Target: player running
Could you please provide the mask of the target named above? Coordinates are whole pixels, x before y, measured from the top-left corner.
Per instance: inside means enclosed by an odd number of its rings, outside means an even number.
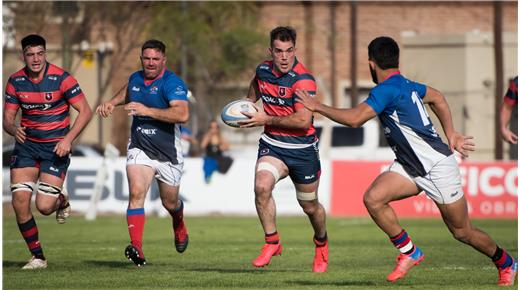
[[[485,233],[472,225],[469,218],[467,203],[462,190],[459,170],[453,149],[465,156],[475,148],[471,137],[462,135],[454,130],[449,106],[442,94],[431,87],[406,79],[399,73],[399,47],[393,39],[388,37],[377,37],[368,46],[369,63],[372,79],[378,85],[371,90],[368,98],[362,103],[351,109],[338,109],[321,104],[305,91],[297,90],[298,101],[311,111],[317,112],[337,122],[349,126],[358,127],[378,115],[381,122],[388,142],[396,155],[396,159],[386,172],[380,174],[367,190],[364,196],[364,203],[373,220],[389,237],[394,246],[400,251],[395,269],[387,276],[387,281],[394,282],[404,277],[410,269],[424,260],[425,256],[419,247],[414,244],[408,234],[400,225],[396,215],[389,203],[416,195],[423,191],[435,202],[447,227],[456,239],[471,246],[491,258],[498,269],[499,278],[498,285],[503,286],[513,285],[517,271],[517,261],[501,248]],[[436,131],[424,107],[425,103],[429,105],[440,121],[450,145],[444,144]]]
[[[171,71],[166,69],[165,45],[159,40],[148,40],[143,45],[141,51],[141,58],[142,70],[132,74],[129,79],[126,95],[118,95],[98,107],[95,111],[105,118],[112,114],[115,106],[126,104],[124,108],[133,119],[131,130],[131,136],[127,154],[127,165],[126,169],[130,192],[127,213],[127,222],[131,243],[125,250],[125,256],[139,266],[145,265],[146,261],[142,247],[142,242],[145,220],[144,204],[147,193],[154,178],[157,180],[163,207],[172,215],[174,239],[176,250],[180,253],[184,252],[188,245],[188,233],[183,218],[184,203],[179,197],[179,189],[183,165],[183,158],[181,144],[180,123],[187,122],[189,115],[187,89],[183,81]]]
[[[270,32],[270,46],[269,50],[272,60],[261,63],[256,70],[256,75],[251,83],[247,99],[255,103],[261,97],[264,110],[259,109],[257,113],[243,113],[251,119],[239,123],[244,127],[266,126],[260,140],[257,162],[255,168],[255,203],[258,215],[265,234],[265,243],[260,254],[253,262],[254,267],[262,267],[268,265],[272,256],[281,255],[282,247],[276,225],[276,210],[272,192],[278,180],[290,176],[296,189],[296,199],[309,218],[314,230],[315,255],[313,265],[313,272],[325,272],[328,264],[328,244],[326,228],[326,212],[318,200],[318,188],[321,169],[317,145],[318,141],[313,124],[312,112],[295,102],[295,90],[304,90],[313,96],[317,89],[313,76],[296,58],[296,31],[290,27],[278,27]]]
[[[3,125],[4,131],[15,137],[16,143],[10,162],[10,170],[12,201],[19,229],[32,255],[32,259],[21,269],[39,269],[48,267],[39,239],[38,228],[30,208],[32,193],[36,189],[36,207],[41,214],[49,215],[56,211],[56,222],[64,224],[71,211],[67,194],[62,187],[70,161],[72,143],[91,120],[92,111],[79,85],[72,75],[60,68],[46,61],[46,40],[39,35],[31,34],[21,40],[23,60],[26,66],[10,76],[6,86]],[[79,113],[70,129],[70,105]],[[21,118],[20,125],[15,124],[16,115],[21,107]]]

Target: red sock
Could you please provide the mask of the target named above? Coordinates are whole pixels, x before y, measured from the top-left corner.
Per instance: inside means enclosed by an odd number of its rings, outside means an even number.
[[[280,239],[278,234],[276,230],[274,233],[269,234],[265,234],[265,242],[268,244],[278,244]]]
[[[184,204],[182,200],[180,200],[180,206],[176,209],[169,213],[172,215],[173,223],[174,228],[175,228],[182,223],[183,219],[183,212]]]
[[[131,244],[139,249],[142,249],[142,240],[144,229],[145,219],[144,208],[138,208],[134,209],[127,209],[127,219],[128,229],[131,241]]]

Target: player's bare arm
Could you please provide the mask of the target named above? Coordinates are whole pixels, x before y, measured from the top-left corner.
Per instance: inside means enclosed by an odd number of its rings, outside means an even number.
[[[257,82],[253,79],[250,84],[250,85],[247,96],[246,95],[245,99],[250,101],[254,103],[256,103],[260,97],[260,93]]]
[[[518,136],[512,132],[509,128],[509,124],[511,117],[511,115],[513,110],[513,106],[510,105],[505,102],[504,102],[501,108],[500,117],[501,134],[503,139],[507,142],[513,144],[517,144],[518,142]]]
[[[111,115],[116,106],[117,106],[121,105],[125,103],[128,97],[128,92],[129,91],[125,90],[125,94],[121,94],[122,91],[126,88],[127,88],[127,85],[126,85],[120,89],[115,95],[113,98],[108,101],[103,103],[96,108],[96,113],[100,115],[104,118],[106,118]]]
[[[427,104],[428,104],[439,120],[446,135],[451,151],[456,150],[465,157],[469,157],[469,151],[474,151],[475,144],[472,140],[473,136],[466,136],[456,131],[453,126],[453,123],[449,106],[444,96],[437,90],[427,86],[426,94],[422,101]]]
[[[307,129],[310,127],[312,118],[312,112],[306,108],[302,108],[296,109],[295,113],[287,116],[272,116],[268,115],[265,111],[258,106],[254,105],[257,110],[255,113],[241,112],[245,115],[250,118],[247,120],[238,122],[242,128],[246,128],[262,126],[267,125],[274,126],[282,128],[291,129]]]
[[[369,105],[362,103],[353,108],[334,108],[320,103],[316,98],[312,96],[306,91],[300,90],[296,90],[297,102],[301,103],[308,109],[313,112],[317,112],[330,119],[338,123],[352,127],[360,127],[367,121],[375,117],[377,114]]]
[[[56,144],[54,151],[57,155],[61,157],[66,155],[70,153],[71,149],[72,143],[79,135],[90,121],[92,117],[93,113],[85,97],[84,98],[70,105],[77,111],[78,111],[78,115],[73,124],[69,132],[65,135],[63,139]]]
[[[189,117],[189,113],[188,102],[184,101],[175,100],[170,102],[170,107],[165,109],[154,108],[148,107],[141,103],[137,102],[131,102],[125,105],[124,109],[128,111],[128,115],[145,116],[158,120],[165,122],[172,123],[185,123]]]
[[[18,111],[19,110],[12,110],[6,109],[5,111],[4,109],[3,125],[4,131],[15,138],[17,142],[21,143],[25,143],[24,142],[26,138],[25,127],[17,126],[15,123],[16,115]]]

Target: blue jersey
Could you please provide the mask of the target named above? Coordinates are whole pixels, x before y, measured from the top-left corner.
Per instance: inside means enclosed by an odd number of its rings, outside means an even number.
[[[398,73],[392,75],[371,90],[365,102],[377,113],[382,125],[386,139],[395,153],[397,161],[402,164],[407,173],[414,177],[426,175],[436,163],[453,153],[438,135],[421,100],[426,95],[426,86],[409,80]]]
[[[161,121],[149,117],[133,116],[129,149],[136,148],[143,150],[148,157],[155,160],[177,164],[183,163],[183,159],[181,147],[181,140],[180,125]],[[128,89],[129,102],[139,102],[146,106],[161,109],[167,109],[170,105],[170,101],[178,100],[187,101],[187,89],[183,81],[171,71],[165,70],[159,77],[150,83],[145,83],[143,71],[139,71],[132,74],[129,79],[127,91]]]

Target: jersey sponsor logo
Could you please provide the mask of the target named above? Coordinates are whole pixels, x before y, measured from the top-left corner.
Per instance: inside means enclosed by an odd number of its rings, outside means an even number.
[[[384,134],[386,135],[390,135],[391,131],[392,130],[388,127],[385,127],[384,130]]]
[[[262,65],[258,68],[265,70],[270,70],[270,67],[267,65]]]
[[[456,192],[450,194],[451,197],[455,197],[458,193],[458,191],[454,191]]]
[[[44,93],[45,95],[45,97],[44,97],[46,101],[51,101],[52,99],[52,92],[48,92]]]
[[[55,81],[57,80],[57,77],[55,76],[48,76],[48,79]]]
[[[25,81],[25,77],[17,77],[16,79],[15,77],[15,82],[18,82]]]
[[[262,155],[267,155],[269,153],[269,149],[267,148],[263,149],[262,149],[259,154]]]
[[[182,86],[178,86],[176,89],[175,94],[178,95],[182,95],[186,94],[186,92]]]
[[[286,102],[282,99],[281,99],[274,97],[262,95],[262,99],[264,102],[276,105],[284,105],[285,103]]]
[[[77,92],[81,90],[78,84],[77,86],[75,86],[73,90],[72,89],[71,94],[75,94]]]
[[[51,166],[49,169],[50,170],[54,172],[59,172],[59,169],[56,168]]]
[[[133,86],[132,88],[132,92],[133,91],[139,92],[140,90],[140,88],[135,86]]]
[[[285,87],[279,87],[278,94],[280,97],[284,97],[286,94],[286,92],[287,88]]]
[[[142,133],[142,134],[149,135],[156,135],[158,129],[149,129],[138,127],[137,128],[136,130]]]
[[[158,92],[158,87],[156,86],[154,86],[150,88],[150,94],[157,94]]]
[[[52,107],[51,106],[50,104],[21,104],[22,108],[25,109],[30,110],[35,109],[46,110]]]
[[[23,99],[27,99],[30,97],[27,95],[19,95],[19,98]],[[10,97],[9,95],[8,97]]]
[[[311,179],[315,178],[315,175],[313,174],[309,176],[304,176],[304,179],[308,180]]]
[[[287,73],[289,74],[288,75],[292,77],[295,77],[297,75],[293,72],[291,71]]]

